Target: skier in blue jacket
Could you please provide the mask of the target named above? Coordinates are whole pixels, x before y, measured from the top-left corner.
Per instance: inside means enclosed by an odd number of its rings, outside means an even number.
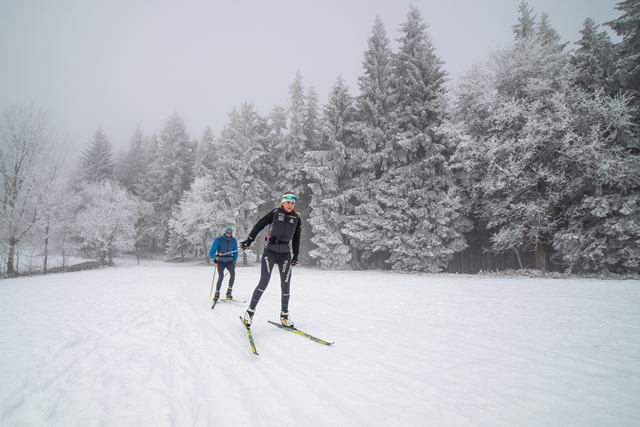
[[[232,299],[232,289],[235,278],[235,268],[238,255],[238,246],[237,241],[233,236],[233,232],[232,227],[228,226],[225,230],[223,235],[215,239],[210,250],[210,256],[214,261],[217,266],[219,277],[216,286],[216,291],[214,297],[214,301],[218,301],[219,297],[225,269],[229,270],[229,282],[226,297],[228,299]]]

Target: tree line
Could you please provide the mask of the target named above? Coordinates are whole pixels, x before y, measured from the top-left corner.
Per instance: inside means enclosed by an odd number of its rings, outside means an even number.
[[[192,138],[177,112],[166,120],[161,131],[146,136],[137,128],[126,151],[115,156],[105,131],[99,127],[84,151],[73,177],[62,174],[64,145],[57,142],[46,113],[36,107],[17,105],[4,110],[0,159],[3,202],[0,227],[4,274],[16,275],[20,257],[31,256],[47,268],[48,254],[80,254],[108,265],[118,253],[134,251],[182,257],[189,253],[208,259],[209,245],[230,224],[238,237],[246,236],[259,217],[276,206],[282,191],[295,190],[303,223],[301,262],[309,266],[340,269],[384,269],[431,272],[476,272],[480,270],[533,267],[553,271],[637,273],[640,261],[639,146],[640,47],[638,32],[640,0],[618,2],[619,18],[606,24],[622,39],[617,44],[589,18],[574,49],[561,42],[546,13],[538,16],[522,1],[512,43],[495,51],[451,85],[417,7],[410,7],[393,50],[383,22],[376,17],[363,59],[357,94],[352,96],[342,77],[337,78],[323,106],[312,85],[305,89],[299,72],[289,87],[289,102],[262,117],[249,101],[230,111],[227,123],[216,138],[208,127],[199,138]]]

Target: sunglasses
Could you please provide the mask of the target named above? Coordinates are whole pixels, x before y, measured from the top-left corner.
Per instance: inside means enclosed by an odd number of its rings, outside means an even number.
[[[285,196],[283,199],[287,201],[291,201],[295,202],[296,201],[296,197],[294,196],[288,195],[289,196]]]

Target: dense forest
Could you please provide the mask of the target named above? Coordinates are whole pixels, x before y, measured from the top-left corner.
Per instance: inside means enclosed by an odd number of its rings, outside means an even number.
[[[243,240],[258,219],[276,206],[283,191],[296,191],[302,223],[301,265],[330,269],[389,269],[405,271],[475,273],[482,270],[533,269],[564,272],[638,274],[640,267],[640,31],[640,0],[618,2],[619,18],[604,24],[619,36],[617,44],[591,19],[587,19],[574,47],[561,42],[547,15],[535,16],[525,1],[520,4],[518,21],[512,25],[514,39],[450,83],[418,9],[411,6],[399,31],[395,50],[381,18],[374,21],[355,95],[339,75],[323,105],[312,84],[305,87],[299,72],[289,87],[289,105],[277,107],[262,117],[250,101],[235,108],[218,136],[209,128],[199,137],[190,136],[180,115],[174,112],[157,132],[146,136],[136,129],[126,151],[115,155],[106,130],[98,127],[76,166],[67,164],[67,148],[57,137],[48,112],[30,104],[5,107],[0,130],[0,265],[3,277],[13,277],[26,271],[48,271],[50,257],[80,256],[108,266],[121,253],[182,259],[197,257],[207,261],[211,242],[230,224]]]

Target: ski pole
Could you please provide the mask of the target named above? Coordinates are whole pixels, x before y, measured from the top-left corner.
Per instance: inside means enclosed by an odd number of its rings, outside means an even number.
[[[212,281],[211,289],[209,297],[213,296],[212,295],[212,292],[215,280],[216,270],[217,272],[217,265],[214,269],[214,273]]]
[[[234,253],[239,251],[240,249],[236,250],[230,252],[218,254],[218,256],[223,256]]]

